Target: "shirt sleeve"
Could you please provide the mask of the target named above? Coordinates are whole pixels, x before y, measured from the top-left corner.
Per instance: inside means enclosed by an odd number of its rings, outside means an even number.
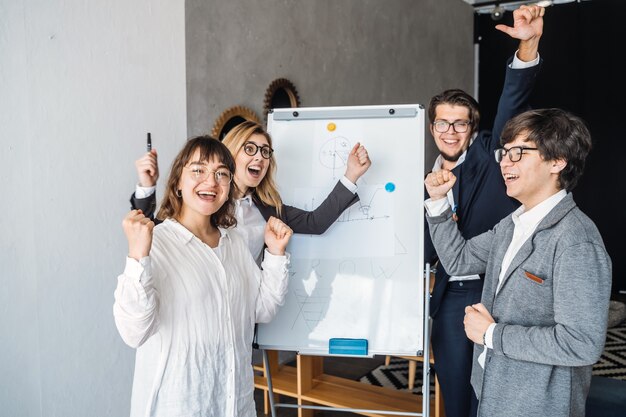
[[[150,257],[145,257],[138,261],[132,258],[127,258],[124,272],[118,276],[118,283],[114,294],[115,300],[113,311],[116,325],[119,333],[126,344],[134,348],[141,346],[158,328],[158,317],[159,295],[153,284]]]
[[[485,338],[485,346],[490,349],[493,349],[493,333],[497,323],[491,323],[486,331]]]
[[[259,292],[256,304],[256,323],[263,323],[269,322],[275,315],[281,305],[283,305],[288,286],[288,267],[290,257],[288,253],[281,256],[273,255],[265,248],[264,258],[261,271],[254,265],[260,275],[259,288]]]
[[[532,67],[538,65],[540,61],[540,60],[539,52],[534,60],[530,61],[523,61],[519,59],[517,54],[517,50],[510,65],[511,70],[512,69],[523,69]]]
[[[438,216],[444,213],[446,209],[450,206],[449,202],[447,198],[442,198],[437,200],[433,200],[429,198],[424,203],[428,216],[435,217],[433,216]]]
[[[147,198],[148,197],[155,193],[156,189],[156,186],[146,187],[140,186],[138,183],[136,186],[135,193],[135,197],[139,199]]]
[[[343,185],[350,191],[354,194],[357,192],[358,188],[358,186],[350,181],[345,175],[340,179],[340,180]]]

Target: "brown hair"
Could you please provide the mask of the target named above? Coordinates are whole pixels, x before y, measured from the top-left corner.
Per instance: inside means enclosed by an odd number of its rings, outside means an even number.
[[[219,141],[209,136],[198,136],[188,140],[183,148],[178,154],[172,164],[163,199],[157,217],[161,219],[171,218],[178,219],[181,214],[182,208],[182,199],[177,195],[179,183],[183,172],[183,168],[190,160],[196,150],[200,150],[200,160],[207,161],[216,160],[224,164],[232,174],[234,173],[235,163],[230,151]],[[231,183],[229,190],[228,198],[219,210],[211,216],[211,224],[216,227],[226,227],[236,226],[234,196],[234,188]]]
[[[233,128],[226,134],[222,142],[230,151],[234,158],[253,134],[259,134],[265,137],[270,147],[272,147],[272,141],[271,137],[260,124],[250,121],[244,121]],[[280,218],[283,203],[278,192],[275,180],[276,163],[273,153],[269,160],[269,166],[266,174],[254,191],[259,200],[264,204],[268,206],[275,207]]]
[[[542,159],[549,161],[561,159],[566,161],[567,165],[559,172],[558,183],[560,188],[570,191],[575,187],[584,170],[586,158],[592,148],[592,141],[590,133],[584,121],[571,113],[557,108],[551,108],[526,111],[509,120],[505,125],[501,135],[500,144],[504,145],[513,141],[520,135],[526,135],[525,142],[533,142],[538,149]]]
[[[449,89],[431,98],[428,110],[429,120],[431,125],[434,123],[436,115],[436,107],[443,104],[466,107],[469,111],[471,135],[478,130],[480,119],[480,114],[478,102],[470,95],[464,91],[459,89]]]

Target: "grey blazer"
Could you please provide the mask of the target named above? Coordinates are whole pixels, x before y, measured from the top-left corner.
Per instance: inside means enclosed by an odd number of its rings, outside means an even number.
[[[483,417],[548,415],[554,417],[584,416],[586,399],[590,385],[592,366],[599,358],[604,348],[611,284],[611,262],[596,226],[575,204],[569,193],[541,222],[533,235],[522,246],[506,272],[500,291],[496,293],[502,261],[512,239],[514,227],[511,215],[504,218],[492,230],[466,241],[460,235],[449,210],[440,216],[428,217],[432,239],[445,269],[453,275],[486,274],[482,302],[497,323],[493,335],[493,349],[488,349],[484,371],[476,360],[484,347],[475,344],[472,374],[472,384],[479,400],[478,415]]]

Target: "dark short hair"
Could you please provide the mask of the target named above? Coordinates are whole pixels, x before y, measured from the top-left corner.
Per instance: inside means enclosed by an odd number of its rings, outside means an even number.
[[[560,188],[570,192],[575,187],[584,170],[586,158],[592,148],[592,142],[590,133],[584,121],[580,118],[566,111],[554,108],[527,111],[511,119],[505,124],[500,141],[501,145],[512,142],[520,135],[528,135],[524,141],[531,141],[536,145],[543,160],[554,160],[561,159],[566,161],[567,165],[559,174],[558,180]]]
[[[477,131],[480,120],[479,104],[473,97],[464,91],[459,89],[448,89],[439,94],[432,97],[429,104],[428,113],[430,124],[434,123],[436,115],[436,107],[443,104],[466,107],[469,111],[470,121],[470,130],[472,134]]]
[[[172,164],[163,199],[157,217],[160,219],[172,218],[176,219],[180,216],[182,208],[182,199],[177,196],[178,186],[184,167],[190,160],[197,149],[200,151],[200,160],[205,161],[216,160],[224,164],[231,173],[235,173],[235,163],[233,157],[227,147],[215,138],[206,136],[199,136],[188,139],[184,146],[175,158]],[[231,182],[228,198],[219,210],[211,216],[211,224],[216,227],[222,227],[226,228],[236,225],[234,196],[234,187]]]

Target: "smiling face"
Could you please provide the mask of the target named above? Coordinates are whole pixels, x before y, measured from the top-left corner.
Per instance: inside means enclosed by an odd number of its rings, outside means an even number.
[[[230,172],[225,164],[215,159],[205,160],[200,160],[200,150],[196,149],[189,161],[184,167],[183,171],[178,183],[178,188],[182,196],[182,204],[181,219],[196,217],[209,217],[218,211],[228,199],[230,184],[223,180],[223,184],[217,183],[215,172],[221,173],[223,178],[230,177]]]
[[[562,160],[544,160],[538,150],[523,150],[521,161],[511,162],[509,154],[505,155],[500,163],[501,170],[505,183],[508,196],[514,198],[524,205],[527,211],[556,193],[560,190],[558,180],[559,173],[567,164]],[[503,146],[507,150],[513,147],[525,147],[536,148],[535,143],[527,140],[527,134],[520,134],[512,141]]]
[[[430,130],[436,145],[444,160],[444,169],[452,169],[459,158],[469,147],[472,129],[468,128],[466,132],[462,133],[456,133],[452,124],[446,132],[441,133],[436,131],[431,123]],[[464,106],[445,104],[440,104],[436,106],[434,122],[441,121],[446,121],[450,123],[461,121],[470,122],[470,112],[468,108]]]
[[[250,188],[254,188],[258,186],[264,178],[268,170],[270,163],[270,159],[265,159],[262,157],[260,147],[269,145],[267,138],[263,135],[259,134],[252,134],[244,144],[248,143],[252,143],[259,147],[255,155],[251,156],[245,153],[243,146],[239,149],[235,157],[235,161],[236,167],[234,179],[240,192],[245,195]]]

